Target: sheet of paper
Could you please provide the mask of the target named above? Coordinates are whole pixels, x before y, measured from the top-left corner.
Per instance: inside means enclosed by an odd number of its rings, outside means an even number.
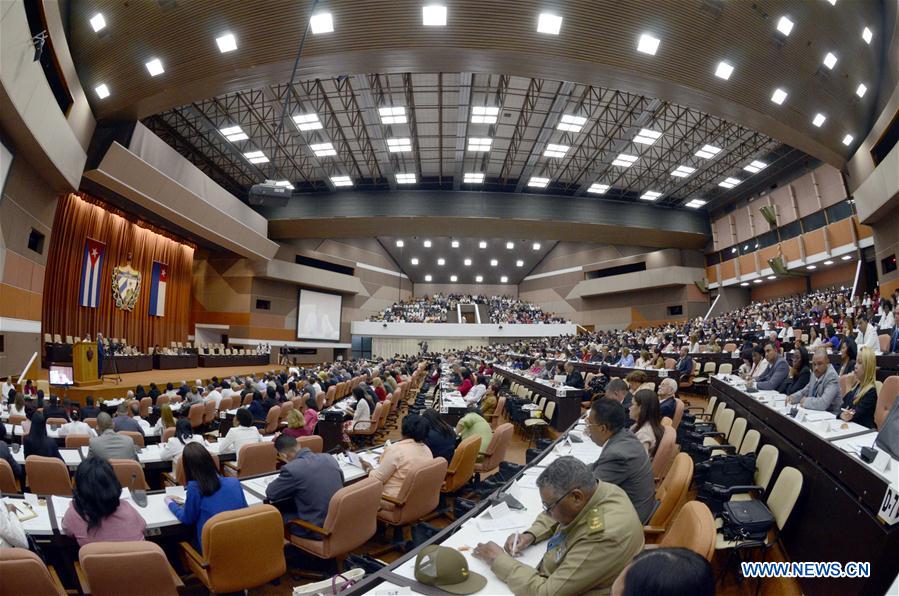
[[[476,523],[478,529],[484,532],[493,532],[510,530],[529,527],[530,521],[528,517],[518,514],[512,514],[499,519],[483,516],[477,518]]]
[[[184,486],[166,486],[164,490],[166,496],[170,496],[177,497],[181,499],[186,499],[186,490]]]
[[[55,495],[51,495],[51,500],[55,516],[57,520],[62,520],[72,500],[72,498]]]
[[[507,503],[501,502],[487,509],[486,513],[494,520],[498,520],[511,515],[511,511]]]

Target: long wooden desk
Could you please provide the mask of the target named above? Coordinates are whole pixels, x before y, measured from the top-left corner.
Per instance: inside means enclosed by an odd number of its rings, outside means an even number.
[[[779,450],[779,459],[771,487],[784,466],[796,467],[804,475],[802,492],[784,529],[783,539],[790,561],[869,561],[873,572],[869,578],[818,579],[804,578],[799,580],[805,594],[834,594],[837,589],[840,594],[883,594],[899,572],[899,525],[889,527],[878,520],[877,515],[888,485],[887,480],[855,456],[839,448],[833,440],[829,440],[812,431],[809,427],[756,400],[753,396],[716,378],[711,378],[711,391],[740,417],[746,417],[749,428],[760,431],[763,444],[771,444]]]
[[[555,410],[552,418],[549,422],[554,429],[561,432],[570,427],[572,423],[578,419],[581,414],[580,404],[586,397],[586,391],[582,389],[576,389],[570,388],[562,390],[562,394],[554,387],[523,375],[516,371],[500,367],[494,367],[494,375],[501,376],[518,383],[546,398],[556,403]]]

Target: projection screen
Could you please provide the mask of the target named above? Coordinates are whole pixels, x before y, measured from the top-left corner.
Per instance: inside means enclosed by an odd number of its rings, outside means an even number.
[[[342,295],[318,292],[300,288],[299,295],[297,326],[297,339],[339,341],[340,335]]]

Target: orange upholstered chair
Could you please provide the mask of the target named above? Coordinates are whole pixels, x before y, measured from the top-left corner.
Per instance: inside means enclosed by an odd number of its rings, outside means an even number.
[[[299,448],[307,448],[316,453],[323,453],[323,438],[318,435],[310,435],[308,436],[299,437],[297,440]]]
[[[236,462],[228,462],[224,463],[225,471],[240,478],[273,472],[277,469],[277,452],[272,441],[242,445],[239,449]]]
[[[285,535],[291,544],[321,559],[337,558],[339,567],[342,567],[342,560],[344,556],[367,542],[377,532],[377,514],[380,504],[383,485],[377,479],[368,478],[338,490],[331,498],[327,515],[322,527],[300,520],[292,520],[285,530]],[[290,533],[290,526],[297,526],[315,534],[319,539],[304,538]]]
[[[476,436],[470,436],[459,443],[455,450],[451,461],[448,466],[441,492],[446,493],[454,493],[468,483],[474,475],[475,471],[475,466],[480,448],[480,437]]]
[[[118,431],[117,435],[118,434],[130,437],[138,448],[141,448],[145,447],[145,440],[144,435],[138,432],[134,431]]]
[[[59,578],[52,567],[48,567],[35,553],[23,548],[1,548],[0,553],[0,596],[13,596],[37,594],[49,596],[55,595],[63,596],[67,594]]]
[[[173,486],[179,485],[184,486],[188,485],[185,477],[183,465],[183,458],[179,458],[174,470],[174,475],[166,472],[162,474],[164,485]],[[218,457],[215,453],[211,453],[216,469],[220,470],[220,462]]]
[[[190,406],[188,415],[192,428],[196,429],[202,427],[204,423],[205,403],[197,403]]]
[[[203,419],[203,424],[208,425],[214,422],[217,412],[215,402],[210,400],[210,401],[205,402],[204,406]]]
[[[440,500],[440,491],[444,481],[448,465],[445,459],[441,457],[433,460],[413,471],[406,477],[397,496],[393,497],[383,493],[381,499],[393,505],[391,509],[380,509],[377,514],[377,518],[388,525],[402,529],[406,526],[419,520],[436,509]]]
[[[149,490],[149,486],[146,480],[143,468],[139,462],[134,460],[118,459],[110,459],[109,462],[112,467],[117,478],[122,486],[130,489],[143,490]]]
[[[682,419],[685,407],[684,401],[679,398],[675,397],[675,411],[674,416],[672,422],[672,426],[677,429]]]
[[[684,499],[693,477],[693,460],[687,453],[680,453],[675,458],[673,464],[664,479],[656,490],[656,498],[658,505],[650,520],[649,527],[644,528],[645,532],[658,534],[663,532],[670,524],[679,505]]]
[[[161,437],[161,443],[164,444],[170,439],[175,436],[176,428],[174,427],[169,427],[164,430]]]
[[[79,551],[79,564],[76,568],[83,592],[95,596],[117,596],[126,591],[131,596],[178,596],[178,590],[183,584],[169,563],[165,553],[159,545],[148,541],[128,541],[124,542],[93,542],[82,547]],[[127,580],[127,590],[123,590],[123,580]]]
[[[65,448],[70,449],[79,448],[83,446],[89,446],[89,442],[91,438],[89,435],[81,434],[73,434],[65,436]]]
[[[52,417],[45,420],[47,425],[47,426],[56,427],[60,427],[68,422],[65,418]]]
[[[509,423],[504,423],[495,430],[482,460],[475,465],[475,471],[479,473],[484,473],[492,471],[498,468],[500,463],[505,460],[505,456],[513,434],[514,428],[513,424]]]
[[[676,429],[672,426],[666,426],[662,437],[659,443],[652,461],[653,474],[658,482],[666,476],[678,451],[676,440]]]
[[[894,404],[899,393],[899,375],[891,375],[884,381],[879,393],[874,416],[876,427],[880,429],[888,414]]]
[[[31,455],[26,458],[25,465],[27,484],[31,492],[43,495],[49,495],[72,496],[72,486],[67,466],[61,459],[53,457],[47,457]]]
[[[269,435],[274,433],[279,429],[280,413],[281,409],[280,406],[274,406],[269,409],[266,417],[265,426],[262,434]]]
[[[708,507],[703,503],[696,501],[690,501],[683,506],[674,518],[669,529],[658,543],[658,548],[666,548],[683,547],[695,552],[710,562],[714,554],[716,537],[716,527],[714,518]]]
[[[4,459],[0,459],[0,492],[5,493],[19,493],[21,492],[18,481],[15,476],[12,468],[8,462]]]
[[[219,513],[208,520],[203,527],[201,541],[202,555],[189,542],[180,542],[184,565],[213,593],[236,592],[260,586],[281,576],[286,572],[286,563],[283,550],[284,538],[284,524],[280,513],[274,506],[261,504],[245,508]]]
[[[149,416],[152,405],[152,397],[147,396],[140,399],[140,406],[139,413],[140,417],[145,419]]]

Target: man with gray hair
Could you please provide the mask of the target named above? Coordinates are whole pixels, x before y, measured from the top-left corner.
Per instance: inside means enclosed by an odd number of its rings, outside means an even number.
[[[472,554],[488,563],[493,571],[515,595],[547,595],[597,593],[607,594],[617,576],[644,546],[643,527],[632,504],[622,489],[612,484],[596,480],[589,466],[568,455],[555,460],[538,476],[537,483],[544,510],[528,530],[508,536],[504,549],[492,542],[478,545]],[[526,548],[548,539],[545,555],[536,569],[513,559]]]
[[[818,347],[814,352],[812,360],[812,374],[808,384],[801,390],[789,396],[790,403],[798,403],[803,407],[811,410],[828,411],[839,416],[842,401],[839,394],[839,377],[837,372],[830,364],[828,355],[824,347]]]
[[[88,457],[94,456],[106,459],[129,459],[138,460],[134,441],[129,436],[117,434],[113,428],[113,420],[107,412],[101,412],[97,417],[97,431],[99,436],[90,439]]]

